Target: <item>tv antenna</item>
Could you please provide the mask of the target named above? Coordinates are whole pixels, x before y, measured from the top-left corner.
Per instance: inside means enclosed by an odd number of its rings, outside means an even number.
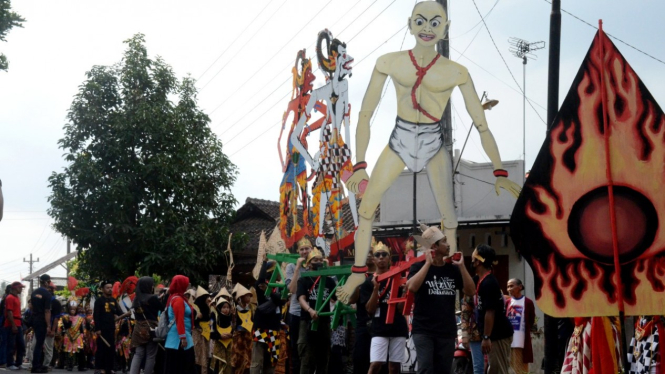
[[[522,155],[523,159],[523,171],[522,176],[524,185],[526,177],[526,117],[525,113],[526,101],[526,66],[529,59],[534,60],[538,57],[532,52],[542,49],[545,47],[545,41],[531,42],[518,38],[512,37],[508,40],[511,45],[510,52],[517,57],[522,59],[523,65],[523,85],[522,89],[523,95],[523,151]]]

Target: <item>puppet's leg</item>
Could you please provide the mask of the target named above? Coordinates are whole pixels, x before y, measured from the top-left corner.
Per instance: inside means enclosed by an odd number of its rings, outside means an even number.
[[[374,219],[376,209],[380,203],[382,197],[385,192],[393,183],[403,170],[405,165],[399,156],[387,146],[385,147],[379,158],[370,178],[359,209],[359,223],[355,243],[355,256],[354,267],[360,269],[365,267],[366,259],[370,250],[372,233],[372,226]],[[365,277],[364,272],[354,272],[349,277],[344,285],[337,290],[337,296],[343,303],[348,304],[349,299],[359,285],[365,281]]]
[[[439,211],[442,216],[443,231],[447,238],[447,241],[450,245],[450,252],[451,254],[457,251],[457,246],[456,233],[458,225],[454,204],[452,179],[452,164],[448,152],[442,147],[437,154],[430,160],[427,166],[427,171],[430,185],[435,197]]]

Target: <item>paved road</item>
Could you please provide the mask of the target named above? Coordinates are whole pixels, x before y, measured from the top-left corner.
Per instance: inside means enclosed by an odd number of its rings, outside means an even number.
[[[0,368],[0,371],[24,373],[28,373],[31,371],[28,369],[28,365],[24,364],[21,371],[14,371],[4,368]],[[55,373],[66,373],[69,371],[62,369],[54,369],[50,372]],[[84,373],[88,373],[93,374],[95,370],[91,369],[89,369]],[[69,373],[77,373],[79,372],[77,368],[73,368],[75,369]]]

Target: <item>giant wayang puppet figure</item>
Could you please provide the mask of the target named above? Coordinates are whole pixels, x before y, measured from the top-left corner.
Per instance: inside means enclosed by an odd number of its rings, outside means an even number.
[[[290,138],[292,143],[299,152],[316,172],[316,179],[312,190],[313,200],[313,218],[314,226],[317,231],[316,245],[326,248],[323,233],[323,227],[326,210],[330,211],[334,223],[337,239],[341,238],[342,232],[341,201],[343,193],[342,182],[347,180],[353,172],[350,149],[344,140],[350,138],[350,106],[348,96],[348,82],[345,78],[351,74],[351,65],[353,58],[346,52],[346,44],[337,39],[333,39],[332,34],[327,30],[320,32],[317,41],[317,57],[322,70],[328,74],[326,85],[314,90],[310,96],[303,114],[299,119],[298,123]],[[312,111],[320,105],[319,101],[327,102],[325,119],[320,135],[320,150],[313,158],[307,151],[306,146],[298,136],[304,129]],[[358,223],[354,193],[349,193],[349,203],[354,221],[354,228]],[[345,127],[345,136],[342,138],[342,126]],[[324,40],[326,45],[324,50],[320,47]],[[329,257],[335,257],[335,253],[331,253]]]
[[[315,77],[313,73],[311,60],[306,57],[306,53],[304,49],[298,52],[295,65],[292,70],[293,78],[293,85],[292,98],[283,117],[282,126],[278,140],[278,147],[282,169],[284,175],[280,187],[280,231],[287,247],[291,246],[309,232],[307,180],[307,173],[305,160],[294,146],[291,137],[298,122],[303,115],[306,106],[309,100]],[[287,119],[292,115],[293,120],[288,134],[285,158],[281,150],[281,138],[285,128]],[[313,124],[308,125],[302,136],[297,132],[294,137],[300,137],[306,149],[306,136],[308,132],[320,127],[325,117]],[[298,216],[298,199],[302,205],[302,218],[303,226],[300,226]],[[319,101],[319,106],[324,106]]]
[[[483,148],[492,162],[496,179],[495,186],[497,194],[502,187],[517,197],[521,188],[507,178],[508,173],[503,169],[497,145],[488,127],[482,107],[470,76],[466,68],[439,55],[435,49],[437,42],[445,37],[449,22],[442,6],[433,0],[417,3],[408,22],[410,33],[415,37],[416,45],[412,50],[395,52],[381,56],[377,61],[360,111],[356,139],[356,157],[358,161],[354,167],[354,175],[346,182],[350,191],[358,192],[361,183],[369,179],[359,210],[360,222],[356,235],[355,260],[352,274],[345,285],[337,290],[339,299],[346,303],[355,289],[365,280],[366,258],[370,248],[372,223],[376,209],[385,191],[390,187],[406,166],[412,172],[417,172],[426,167],[431,187],[442,218],[444,232],[451,246],[451,253],[457,250],[456,236],[457,220],[453,202],[452,163],[444,146],[441,118],[454,88],[459,87],[465,101],[467,110],[480,134]],[[394,82],[397,98],[397,118],[389,143],[380,155],[370,178],[366,171],[366,152],[370,136],[369,122],[380,99],[382,89],[388,77]]]

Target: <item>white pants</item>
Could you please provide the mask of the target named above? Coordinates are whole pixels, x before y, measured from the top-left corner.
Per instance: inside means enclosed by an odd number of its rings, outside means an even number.
[[[43,365],[46,366],[51,366],[51,362],[53,357],[54,337],[52,336],[48,336],[45,338],[44,345],[44,360]]]
[[[406,337],[373,337],[371,341],[370,356],[370,363],[379,362],[384,363],[388,358],[390,363],[391,362],[401,363],[405,361],[406,357],[405,351],[406,347]]]

